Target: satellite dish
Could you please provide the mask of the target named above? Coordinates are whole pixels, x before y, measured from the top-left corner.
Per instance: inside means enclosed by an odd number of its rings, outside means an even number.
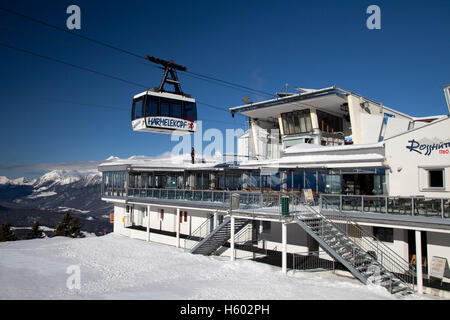
[[[244,96],[242,99],[242,100],[245,104],[249,104],[253,103],[250,98],[249,96]]]

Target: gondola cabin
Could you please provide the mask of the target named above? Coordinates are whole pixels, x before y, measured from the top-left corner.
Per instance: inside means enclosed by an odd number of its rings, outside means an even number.
[[[134,96],[132,108],[132,127],[134,131],[171,134],[187,134],[194,133],[196,128],[197,112],[195,99],[187,96],[166,92],[156,92],[148,90]]]

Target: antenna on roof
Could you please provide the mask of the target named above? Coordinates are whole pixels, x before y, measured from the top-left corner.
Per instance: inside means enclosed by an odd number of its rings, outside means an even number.
[[[444,92],[445,96],[448,109],[449,112],[448,113],[450,116],[450,84],[449,84],[445,87],[444,88]]]

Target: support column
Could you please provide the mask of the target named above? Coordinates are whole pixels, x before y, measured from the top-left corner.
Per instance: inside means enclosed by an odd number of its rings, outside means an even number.
[[[287,225],[286,223],[282,223],[282,272],[286,274],[287,272]]]
[[[147,242],[151,241],[150,240],[150,205],[148,205],[147,208]]]
[[[217,228],[218,224],[219,224],[218,221],[218,212],[216,211],[215,210],[213,220],[214,222],[213,229]]]
[[[178,207],[176,210],[176,247],[179,248],[180,246],[180,210]]]
[[[230,256],[230,260],[233,261],[235,260],[235,249],[234,251],[235,244],[234,240],[235,230],[235,220],[234,216],[231,216],[231,220],[230,235],[230,244],[231,242],[230,248],[231,252]]]
[[[423,288],[422,267],[422,257],[421,236],[421,231],[416,230],[415,232],[416,250],[416,260],[417,280],[417,291],[418,295],[423,293]]]

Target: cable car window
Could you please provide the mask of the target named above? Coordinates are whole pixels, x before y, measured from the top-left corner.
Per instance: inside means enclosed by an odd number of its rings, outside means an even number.
[[[189,102],[185,102],[184,109],[184,119],[192,121],[196,120],[194,118],[194,104]]]
[[[176,104],[177,103],[172,103],[170,106],[170,116],[176,118],[182,118],[182,110],[181,105],[180,103]]]
[[[157,116],[159,115],[158,108],[158,98],[156,98],[148,96],[147,99],[148,112],[148,116]]]
[[[167,100],[165,100],[161,99],[160,110],[160,116],[164,116],[168,117],[169,115],[169,104]]]
[[[140,118],[142,118],[144,113],[143,110],[144,112],[143,104],[143,100],[141,99],[134,101],[133,106],[133,120]]]

